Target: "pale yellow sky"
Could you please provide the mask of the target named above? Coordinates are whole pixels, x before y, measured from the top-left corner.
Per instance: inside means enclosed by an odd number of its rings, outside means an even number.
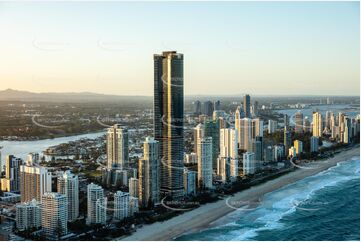
[[[308,2],[270,2],[198,3],[194,2],[176,3],[128,3],[124,2],[90,3],[53,3],[49,2],[27,3],[8,3],[0,2],[0,90],[9,88],[39,92],[80,92],[85,91],[110,94],[129,95],[153,95],[153,65],[152,54],[171,49],[183,53],[185,57],[185,91],[186,95],[203,94],[224,95],[228,94],[249,93],[257,95],[297,94],[330,95],[359,95],[360,66],[359,31],[359,2],[326,2],[322,3]]]

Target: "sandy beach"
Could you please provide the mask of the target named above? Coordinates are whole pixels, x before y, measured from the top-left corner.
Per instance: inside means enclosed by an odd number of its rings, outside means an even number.
[[[311,163],[303,169],[301,168],[272,180],[237,193],[225,199],[212,203],[203,205],[198,208],[180,215],[169,220],[148,225],[145,225],[130,236],[121,238],[123,240],[171,240],[185,233],[189,233],[198,231],[208,227],[214,222],[240,207],[256,205],[258,200],[262,198],[265,194],[273,191],[302,179],[306,177],[311,176],[336,165],[337,163],[351,158],[360,154],[360,147],[356,147],[340,153],[329,159]]]

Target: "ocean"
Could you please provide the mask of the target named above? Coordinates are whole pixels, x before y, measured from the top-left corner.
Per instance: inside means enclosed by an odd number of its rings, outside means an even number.
[[[258,206],[252,209],[236,210],[223,218],[217,221],[209,228],[200,232],[181,236],[176,240],[290,240],[360,240],[360,157],[355,157],[350,160],[339,162],[338,165],[315,175],[301,180],[265,195]]]

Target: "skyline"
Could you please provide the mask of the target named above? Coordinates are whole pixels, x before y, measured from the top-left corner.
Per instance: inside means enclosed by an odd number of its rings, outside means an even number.
[[[242,2],[220,3],[216,2],[204,3],[187,2],[177,3],[137,3],[117,2],[95,3],[12,3],[2,2],[0,10],[0,26],[5,33],[0,41],[0,47],[3,66],[0,70],[0,91],[9,88],[34,92],[90,92],[114,95],[151,96],[153,81],[153,54],[168,50],[175,50],[185,56],[184,78],[186,96],[199,95],[214,95],[225,96],[249,93],[256,96],[291,95],[352,95],[359,96],[359,2]]]

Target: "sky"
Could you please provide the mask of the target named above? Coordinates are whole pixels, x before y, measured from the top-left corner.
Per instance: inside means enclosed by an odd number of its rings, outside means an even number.
[[[37,92],[91,92],[122,95],[153,95],[153,54],[168,50],[175,50],[184,54],[184,86],[186,95],[230,95],[246,93],[253,95],[359,95],[360,85],[360,2],[132,2],[0,2],[0,90],[9,88]]]

